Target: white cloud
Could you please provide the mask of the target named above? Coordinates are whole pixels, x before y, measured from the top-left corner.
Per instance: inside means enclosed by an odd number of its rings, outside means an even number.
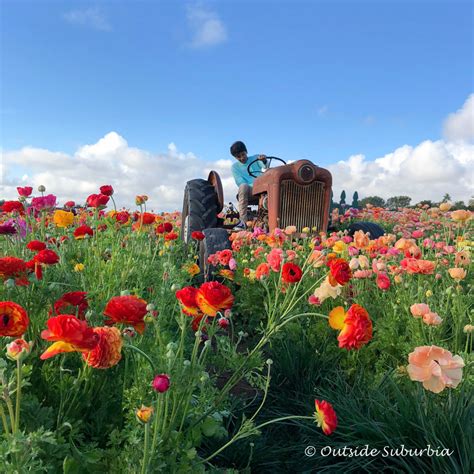
[[[406,145],[398,148],[393,152],[372,161],[367,161],[364,155],[355,155],[328,167],[333,176],[333,190],[336,201],[344,188],[349,199],[354,191],[358,191],[360,198],[371,195],[377,195],[386,198],[398,195],[408,195],[412,198],[412,202],[418,202],[424,199],[439,201],[445,193],[449,193],[454,200],[468,201],[474,191],[474,145],[465,143],[453,144],[441,140],[434,141],[427,140],[414,147]]]
[[[452,141],[469,141],[474,142],[474,94],[471,94],[467,99],[463,105],[462,108],[453,113],[448,116],[444,123],[443,133],[447,140]]]
[[[199,5],[189,5],[187,11],[187,17],[188,25],[192,32],[193,36],[191,42],[191,46],[197,48],[209,47],[227,41],[227,31],[225,26],[218,16],[216,12],[206,9]]]
[[[90,8],[73,10],[68,12],[63,15],[64,19],[70,23],[83,26],[89,27],[97,30],[104,31],[111,31],[112,28],[105,15],[98,7],[92,7]]]
[[[74,200],[78,203],[83,203],[89,194],[98,193],[100,185],[111,184],[115,190],[114,197],[119,207],[134,207],[135,195],[140,194],[148,194],[150,209],[157,211],[181,209],[184,187],[188,180],[198,178],[206,178],[211,169],[218,171],[223,181],[227,200],[233,200],[237,191],[231,173],[232,160],[222,159],[214,162],[200,160],[192,153],[181,153],[173,142],[169,144],[167,152],[155,154],[138,148],[130,147],[125,139],[116,132],[110,132],[94,144],[81,146],[73,155],[37,148],[27,147],[14,151],[3,151],[2,156],[4,178],[1,197],[12,199],[17,197],[16,186],[32,185],[35,189],[42,184],[46,186],[47,192],[57,195],[61,204],[68,200]],[[16,168],[20,167],[27,172],[28,180],[24,179],[24,171],[17,175]]]

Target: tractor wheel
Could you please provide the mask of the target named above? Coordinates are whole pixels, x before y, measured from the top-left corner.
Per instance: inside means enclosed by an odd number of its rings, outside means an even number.
[[[356,222],[350,225],[348,229],[349,229],[349,236],[353,236],[356,231],[360,230],[365,233],[369,233],[371,239],[376,239],[384,235],[385,231],[381,226],[375,223],[371,222],[362,221],[360,222]]]
[[[195,179],[187,182],[185,189],[184,196],[182,217],[181,236],[185,243],[191,242],[191,234],[195,231],[202,231],[217,225],[218,203],[218,198],[214,188],[207,180],[199,179]]]
[[[225,229],[219,228],[212,228],[203,230],[205,237],[200,243],[199,264],[203,277],[205,281],[214,280],[215,266],[208,263],[208,257],[218,251],[231,248],[231,244],[229,240],[229,234]]]

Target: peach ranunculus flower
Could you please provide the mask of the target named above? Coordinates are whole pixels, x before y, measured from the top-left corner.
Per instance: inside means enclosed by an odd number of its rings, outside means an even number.
[[[358,258],[360,267],[362,269],[369,269],[370,267],[370,263],[368,258],[364,255],[360,255]]]
[[[449,202],[444,202],[439,205],[439,210],[443,212],[447,212],[448,211],[452,208],[452,204]]]
[[[295,233],[296,233],[297,229],[296,226],[287,226],[284,231],[286,235],[291,235]]]
[[[472,215],[471,211],[465,210],[458,210],[451,212],[451,218],[454,220],[458,222],[464,223],[471,219]]]
[[[424,303],[417,303],[419,304],[415,304],[411,305],[410,310],[411,314],[416,318],[422,317],[425,314],[430,312],[430,309],[428,305]]]
[[[429,311],[431,312],[426,313],[422,316],[423,320],[424,323],[431,326],[437,326],[441,324],[443,320],[442,319],[437,313],[433,312]]]
[[[462,369],[464,366],[464,360],[458,355],[454,356],[449,351],[437,346],[421,346],[416,348],[413,352],[409,354],[409,364],[407,368],[410,379],[414,381],[422,382],[425,389],[439,394],[445,387],[456,388],[462,379]]]
[[[68,227],[73,224],[74,216],[75,215],[71,212],[60,210],[56,210],[53,217],[53,220],[57,227],[64,228]]]
[[[362,249],[366,248],[369,244],[370,240],[369,235],[360,230],[359,230],[354,233],[353,239],[354,237],[354,244],[356,248]]]
[[[309,263],[311,263],[312,264],[314,268],[318,268],[324,265],[325,263],[325,256],[321,251],[317,250],[313,250],[309,258]]]
[[[448,272],[451,277],[452,278],[457,281],[459,281],[463,280],[466,276],[467,275],[467,271],[465,269],[461,268],[454,267],[449,269]]]
[[[405,258],[400,262],[402,267],[407,273],[412,274],[423,274],[428,275],[434,273],[435,266],[435,262],[424,260],[412,258]]]
[[[456,266],[460,265],[461,266],[469,266],[471,262],[470,255],[468,251],[464,250],[455,253],[455,258],[454,262]]]

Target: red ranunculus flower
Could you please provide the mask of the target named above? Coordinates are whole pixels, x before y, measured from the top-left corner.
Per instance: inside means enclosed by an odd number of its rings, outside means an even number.
[[[351,279],[352,273],[349,264],[346,260],[339,258],[335,258],[330,260],[328,264],[330,269],[329,280],[332,286],[337,286],[337,284],[344,285]]]
[[[22,203],[18,201],[5,201],[2,206],[2,211],[6,213],[14,212],[18,212],[20,214],[24,214],[24,207]]]
[[[315,399],[315,404],[316,410],[315,415],[317,423],[323,430],[324,434],[329,435],[336,429],[337,425],[337,417],[335,412],[331,404],[324,400],[320,401]]]
[[[64,207],[69,208],[73,208],[75,206],[75,202],[73,201],[67,201],[64,205]]]
[[[55,341],[39,358],[44,360],[64,352],[83,352],[92,350],[97,344],[99,340],[99,335],[94,332],[93,328],[89,327],[86,322],[78,319],[73,315],[62,314],[51,318],[47,321],[48,330],[42,330],[41,337],[48,341]]]
[[[344,308],[340,306],[333,309],[329,315],[329,325],[334,329],[340,330],[338,338],[340,348],[345,348],[349,350],[354,349],[359,349],[370,341],[372,337],[372,322],[366,310],[358,304],[353,304],[345,314]]]
[[[173,230],[173,226],[170,222],[166,222],[162,225],[164,225],[164,228],[165,232],[171,232]]]
[[[183,313],[184,313],[190,316],[195,316],[200,314],[200,311],[196,301],[197,292],[198,292],[197,288],[189,286],[176,291],[176,296],[181,306]]]
[[[204,239],[205,237],[205,235],[200,231],[193,231],[191,234],[191,238],[195,240],[200,241]]]
[[[126,211],[121,211],[114,214],[114,216],[115,220],[121,224],[125,224],[129,222],[130,218],[130,214]]]
[[[39,251],[36,255],[35,254],[34,261],[35,261],[42,264],[50,265],[55,264],[59,262],[59,256],[52,250],[47,249]]]
[[[86,201],[86,202],[89,207],[97,208],[106,206],[110,198],[106,195],[102,194],[93,194],[89,196],[88,197]]]
[[[298,265],[291,263],[285,263],[282,268],[282,278],[283,282],[288,283],[295,283],[301,280],[302,275],[302,271]]]
[[[115,327],[97,327],[92,329],[99,337],[98,343],[91,351],[83,352],[82,356],[88,365],[97,369],[106,369],[115,366],[121,359],[122,339],[120,331]]]
[[[177,233],[175,232],[170,232],[166,234],[165,235],[165,240],[170,241],[175,240],[179,237]]]
[[[27,330],[29,323],[29,319],[26,310],[18,304],[10,301],[2,301],[0,304],[0,336],[13,337],[18,337],[23,335]]]
[[[2,257],[0,260],[0,279],[5,280],[11,278],[21,278],[26,276],[27,270],[26,262],[20,258],[14,257]]]
[[[214,317],[218,311],[223,311],[232,307],[234,301],[234,297],[228,287],[218,282],[214,281],[205,283],[200,287],[196,295],[196,302],[201,311],[206,315]]]
[[[378,272],[376,279],[376,283],[379,289],[385,291],[389,289],[391,284],[390,280],[386,273],[382,272]]]
[[[107,196],[111,196],[114,194],[114,190],[112,186],[110,185],[104,185],[100,187],[100,193],[103,195]]]
[[[219,251],[217,253],[218,262],[222,265],[226,266],[230,263],[229,262],[233,255],[232,250],[228,249],[223,249],[225,250]]]
[[[157,225],[155,231],[157,235],[164,234],[165,232],[165,228],[163,223]]]
[[[155,222],[155,215],[151,213],[145,212],[141,214],[141,222],[146,225],[147,225],[151,224]]]
[[[86,235],[93,236],[93,232],[92,228],[87,225],[84,225],[80,226],[75,229],[73,234],[76,240],[81,239],[83,239]]]
[[[64,293],[59,299],[55,301],[54,306],[54,312],[57,314],[77,314],[78,319],[85,319],[85,314],[88,308],[87,292],[77,291]]]
[[[17,187],[18,194],[21,196],[25,197],[29,197],[32,193],[33,189],[32,187],[27,186],[25,187]]]
[[[46,249],[46,245],[45,243],[38,240],[31,240],[25,247],[32,251],[38,252]]]
[[[107,304],[103,314],[109,318],[105,322],[106,325],[112,325],[116,323],[122,323],[133,326],[141,335],[145,329],[144,317],[147,313],[147,302],[134,295],[127,295],[123,296],[112,297]]]

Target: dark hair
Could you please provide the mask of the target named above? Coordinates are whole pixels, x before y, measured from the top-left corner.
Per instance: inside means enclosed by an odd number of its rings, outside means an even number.
[[[242,141],[235,141],[230,148],[230,153],[235,157],[242,152],[247,152],[247,149],[245,145]]]

